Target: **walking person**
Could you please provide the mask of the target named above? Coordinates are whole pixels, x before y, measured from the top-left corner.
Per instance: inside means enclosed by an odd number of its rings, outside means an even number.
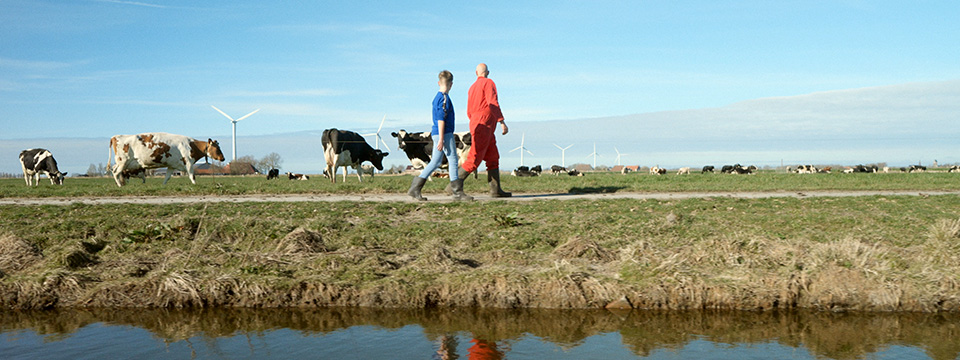
[[[427,179],[441,164],[444,157],[448,160],[450,184],[454,200],[474,200],[463,192],[463,177],[459,177],[458,160],[454,135],[455,119],[454,107],[449,97],[449,93],[453,83],[453,74],[445,69],[438,74],[439,90],[432,104],[432,115],[433,123],[431,134],[435,146],[433,149],[430,163],[422,170],[419,176],[414,177],[408,194],[415,199],[422,201],[428,200],[421,196],[421,191]]]
[[[469,120],[469,128],[472,138],[472,145],[458,175],[461,180],[468,174],[477,170],[481,162],[486,162],[487,172],[487,179],[490,186],[490,193],[492,197],[511,197],[512,193],[503,191],[501,187],[499,168],[499,153],[497,148],[495,132],[497,122],[501,125],[503,135],[508,134],[508,128],[504,121],[498,100],[497,90],[494,82],[488,78],[489,72],[486,64],[482,63],[476,67],[477,81],[469,88],[467,113]]]

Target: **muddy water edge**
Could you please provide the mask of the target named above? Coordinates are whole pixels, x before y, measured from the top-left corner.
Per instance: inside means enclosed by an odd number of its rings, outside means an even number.
[[[552,200],[521,202],[429,203],[392,202],[252,203],[137,205],[0,206],[0,306],[8,309],[46,309],[72,307],[127,307],[170,308],[359,306],[413,308],[518,308],[593,309],[606,307],[683,310],[688,309],[955,312],[960,308],[960,201],[957,195],[793,199],[789,198],[751,199],[713,198],[668,200]]]

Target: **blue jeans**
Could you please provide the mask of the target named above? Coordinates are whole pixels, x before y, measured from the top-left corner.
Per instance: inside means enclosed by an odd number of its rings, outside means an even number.
[[[433,152],[431,156],[431,161],[422,171],[419,177],[426,179],[441,165],[443,159],[440,155],[444,155],[448,161],[450,182],[458,179],[458,156],[456,150],[456,146],[453,133],[444,134],[443,151],[437,150],[436,145],[438,142],[438,135],[433,135],[432,138],[434,142]]]

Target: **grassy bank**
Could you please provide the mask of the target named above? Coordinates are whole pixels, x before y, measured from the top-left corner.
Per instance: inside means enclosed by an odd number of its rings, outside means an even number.
[[[0,210],[0,306],[8,308],[43,308],[73,306],[136,306],[159,307],[262,306],[499,307],[594,308],[625,299],[627,307],[664,309],[791,309],[898,311],[960,311],[960,196],[894,197],[741,199],[715,198],[669,201],[601,200],[459,203],[265,203],[166,205],[3,206]]]
[[[809,174],[805,175],[766,172],[755,175],[745,176],[724,174],[656,175],[640,174],[591,173],[583,177],[557,176],[548,175],[522,178],[504,175],[503,183],[506,190],[521,193],[677,192],[856,190],[900,190],[939,191],[960,190],[960,174],[943,172],[874,174]],[[334,184],[319,176],[312,177],[309,181],[267,180],[262,176],[240,176],[198,177],[196,185],[191,184],[187,178],[172,178],[167,185],[162,185],[162,178],[148,178],[145,185],[136,178],[120,189],[111,178],[68,178],[63,186],[52,186],[44,178],[39,187],[27,187],[22,179],[0,179],[0,197],[150,196],[249,195],[271,194],[402,193],[410,186],[411,175],[377,176],[360,183],[356,177],[348,177],[347,181]],[[464,182],[467,193],[483,193],[489,190],[484,176],[478,181],[471,177]],[[441,193],[448,181],[435,179],[425,185],[424,192],[428,194]]]

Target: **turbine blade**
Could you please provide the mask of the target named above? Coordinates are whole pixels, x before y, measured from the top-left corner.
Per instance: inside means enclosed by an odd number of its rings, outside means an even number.
[[[378,126],[377,134],[378,132],[378,135],[381,130],[384,124],[386,115],[386,113],[383,118],[379,127]]]
[[[379,133],[377,136],[378,139],[384,146],[388,151],[391,151],[389,147],[385,141],[384,142],[383,138],[379,136]]]
[[[234,121],[239,121],[249,117],[254,114],[260,111],[260,109],[258,109]]]
[[[216,107],[211,105],[211,107],[232,121],[236,121],[234,119]]]

